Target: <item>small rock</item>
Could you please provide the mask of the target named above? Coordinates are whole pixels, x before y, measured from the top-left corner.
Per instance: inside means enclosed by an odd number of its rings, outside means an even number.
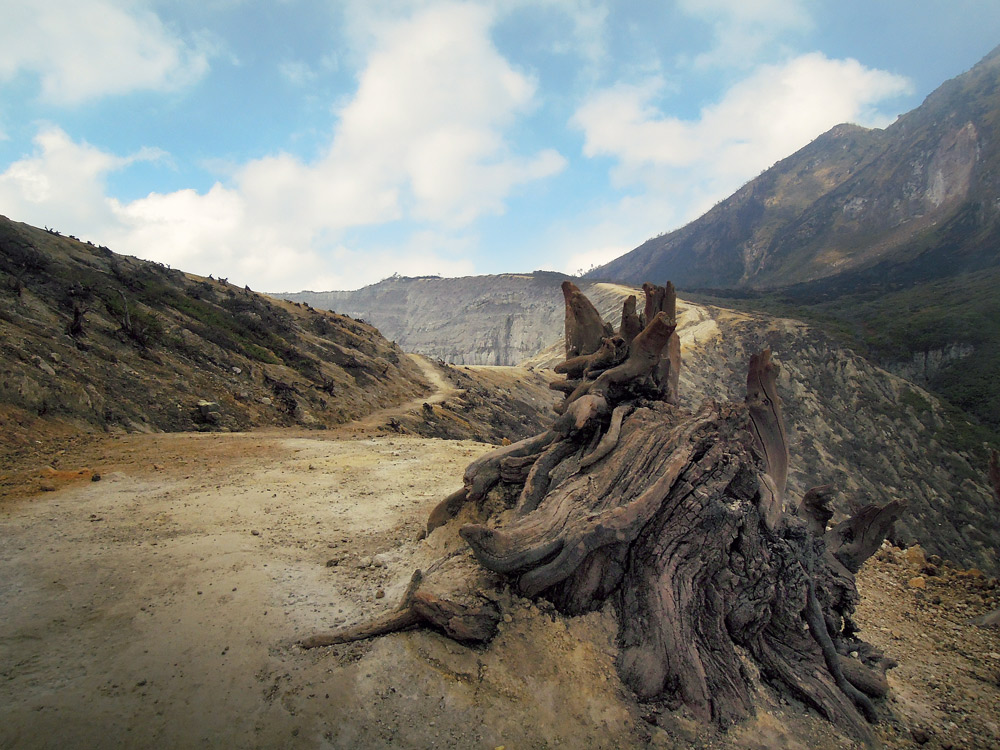
[[[902,557],[911,567],[921,568],[927,564],[927,561],[925,553],[922,547],[918,543],[904,550]]]
[[[47,374],[51,376],[55,376],[56,374],[55,370],[46,362],[39,356],[35,355],[33,359],[37,367]]]
[[[101,476],[98,472],[94,472],[91,477],[91,481],[93,482],[97,482],[101,480]]]
[[[48,482],[42,482],[39,487],[40,490],[44,492],[51,492],[56,490],[55,484]]]
[[[203,417],[207,417],[210,413],[219,411],[221,407],[218,402],[203,400],[198,401],[197,406]]]
[[[251,535],[256,536],[260,536],[260,531],[258,530],[251,530]]]
[[[262,397],[259,402],[263,405],[268,406],[272,404],[272,400],[270,398],[266,397]]]
[[[333,559],[329,559],[326,563],[326,567],[330,568],[335,567],[340,564],[340,560],[335,558],[331,558]]]
[[[385,597],[385,591],[382,589],[378,589],[375,594],[375,598],[377,599],[381,599]]]
[[[908,586],[913,589],[922,589],[926,588],[926,580],[921,576],[915,576],[908,581]]]
[[[916,743],[922,745],[926,744],[930,739],[930,735],[928,731],[922,728],[918,727],[911,730],[911,736]]]

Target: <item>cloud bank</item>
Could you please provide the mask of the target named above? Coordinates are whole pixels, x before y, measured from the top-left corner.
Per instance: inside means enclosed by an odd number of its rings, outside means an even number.
[[[113,190],[140,163],[190,169],[194,156],[148,148],[99,147],[50,122],[35,125],[33,143],[0,173],[0,211],[16,219],[56,227],[125,252],[264,290],[353,288],[396,273],[457,275],[495,270],[503,257],[509,271],[545,267],[574,272],[612,259],[653,235],[689,221],[763,170],[841,121],[881,127],[896,115],[884,106],[909,89],[908,80],[848,59],[832,59],[818,52],[796,54],[782,46],[814,28],[805,0],[680,0],[674,6],[628,11],[601,0],[348,0],[331,9],[323,47],[288,46],[260,52],[291,111],[306,98],[323,117],[290,126],[309,135],[309,155],[293,152],[297,133],[288,133],[282,150],[200,154],[210,178],[197,189],[140,191],[127,201]],[[164,115],[182,117],[203,103],[216,80],[238,80],[241,67],[236,54],[221,62],[218,51],[240,37],[184,32],[164,14],[173,6],[152,6],[148,0],[9,0],[0,29],[0,88],[30,92],[51,121],[79,111],[82,120],[116,96],[170,92]],[[700,34],[702,52],[677,52],[640,23],[646,17],[687,23]],[[496,218],[537,198],[522,232],[512,232]],[[694,107],[683,87],[690,74],[719,92]],[[234,110],[233,141],[252,127]],[[222,2],[199,17],[225,19]],[[251,68],[256,36],[241,51]],[[11,112],[3,111],[3,132],[10,131]]]
[[[565,167],[565,159],[552,148],[525,155],[513,151],[503,132],[533,106],[537,85],[531,77],[514,69],[495,49],[488,35],[493,16],[487,9],[467,4],[439,4],[420,11],[410,19],[380,27],[353,96],[338,112],[337,124],[323,155],[312,163],[284,153],[253,160],[238,167],[227,184],[219,182],[206,192],[183,190],[123,203],[105,194],[105,174],[124,167],[136,157],[121,158],[72,140],[59,129],[48,128],[36,138],[36,154],[13,164],[0,178],[0,197],[15,215],[29,221],[62,222],[101,234],[101,241],[124,249],[141,248],[142,256],[204,274],[224,268],[257,288],[277,289],[307,277],[319,288],[339,288],[371,280],[373,261],[361,249],[347,248],[341,242],[344,230],[405,220],[459,231],[481,216],[503,213],[507,196],[520,185],[554,175]],[[416,233],[409,244],[414,254],[383,265],[384,275],[413,268],[414,255],[444,271],[471,271],[470,262],[428,252],[425,231]],[[85,196],[67,213],[73,195]],[[341,262],[328,264],[327,254]]]

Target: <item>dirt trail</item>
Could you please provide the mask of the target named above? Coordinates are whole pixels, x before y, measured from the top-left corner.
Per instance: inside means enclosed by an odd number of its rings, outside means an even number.
[[[441,402],[460,390],[448,382],[441,373],[430,361],[427,357],[417,354],[408,354],[412,361],[421,369],[424,376],[431,384],[434,389],[432,394],[415,398],[398,406],[377,411],[353,423],[357,425],[369,425],[378,423],[390,417],[420,409],[424,403],[433,404]]]
[[[379,410],[337,429],[337,434],[350,433],[356,433],[378,425],[385,424],[389,419],[422,409],[424,403],[431,404],[440,403],[460,390],[449,383],[441,373],[426,356],[418,354],[407,354],[410,358],[421,370],[423,375],[430,383],[434,390],[431,394],[418,397],[397,406]]]

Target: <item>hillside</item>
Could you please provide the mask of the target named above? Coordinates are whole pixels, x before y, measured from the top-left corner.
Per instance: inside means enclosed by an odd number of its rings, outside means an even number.
[[[3,371],[0,388],[5,440],[14,440],[19,427],[40,418],[79,429],[121,431],[240,430],[260,426],[330,427],[427,391],[420,369],[372,326],[346,317],[274,300],[222,280],[200,278],[0,217],[0,365]]]
[[[998,265],[1000,232],[1000,99],[996,95],[1000,80],[1000,47],[965,74],[943,84],[918,107],[882,131],[841,124],[763,173],[703,216],[682,228],[652,239],[623,256],[586,274],[590,277],[631,282],[670,278],[681,288],[776,288],[850,273],[869,282],[914,282]]]
[[[201,279],[7,221],[3,225],[4,296],[0,316],[4,339],[4,439],[9,446],[31,446],[34,421],[110,431],[234,430],[266,425],[328,427],[410,400],[412,407],[398,414],[379,413],[377,425],[384,432],[491,441],[515,440],[537,431],[555,398],[540,374],[475,367],[443,368],[413,361],[371,327],[350,318],[264,297],[217,280]],[[682,396],[692,408],[702,398],[742,398],[744,368],[751,352],[769,345],[781,362],[794,459],[789,488],[796,494],[815,484],[833,483],[842,489],[841,511],[853,500],[907,498],[912,510],[898,525],[899,542],[921,541],[932,553],[995,571],[1000,534],[991,523],[996,501],[985,487],[985,463],[954,440],[961,423],[925,391],[868,364],[815,329],[792,322],[687,303],[682,306]],[[521,316],[542,309],[558,309],[560,322],[531,322],[537,340],[558,345],[562,332],[562,298],[544,277],[513,277],[513,290],[501,278],[436,280],[425,299],[407,291],[419,327],[441,320],[438,330],[478,332],[476,317],[448,315],[460,294],[444,294],[450,280],[469,298],[478,289],[489,288],[492,301],[518,297],[527,305]],[[635,289],[596,283],[588,289],[605,318],[616,323],[622,299]],[[440,377],[448,392],[431,399],[423,382]],[[416,280],[394,280],[397,289]]]
[[[996,293],[1000,280],[1000,267],[948,277],[898,290],[840,289],[838,294],[823,294],[811,287],[735,296],[725,292],[692,295],[695,299],[723,306],[798,318],[829,331],[839,343],[854,350],[880,366],[932,391],[973,420],[972,426],[959,437],[967,449],[981,451],[983,442],[1000,443],[1000,381],[995,374],[1000,371],[1000,300]]]

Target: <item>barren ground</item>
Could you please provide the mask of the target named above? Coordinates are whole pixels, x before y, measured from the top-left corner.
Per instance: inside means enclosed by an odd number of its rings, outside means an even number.
[[[453,541],[436,534],[417,542],[429,508],[459,485],[464,466],[490,445],[379,434],[372,420],[329,433],[285,431],[244,434],[184,434],[46,438],[10,461],[0,515],[0,748],[183,747],[453,747],[457,748],[614,747],[851,747],[822,721],[795,705],[775,703],[767,694],[758,719],[725,735],[699,729],[680,713],[659,716],[660,728],[648,722],[650,708],[635,705],[614,674],[614,624],[606,612],[569,620],[512,596],[500,635],[486,649],[468,649],[426,630],[307,652],[294,645],[296,638],[393,607],[416,564]],[[996,583],[944,568],[920,590],[907,585],[914,572],[897,552],[885,551],[861,575],[863,635],[902,662],[890,675],[896,719],[881,724],[880,735],[890,747],[1000,747],[1000,639],[996,630],[970,626],[967,620],[996,606]]]

